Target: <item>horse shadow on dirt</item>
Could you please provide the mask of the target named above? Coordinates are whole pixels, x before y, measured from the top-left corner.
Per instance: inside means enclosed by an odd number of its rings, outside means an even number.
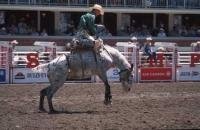
[[[83,111],[76,111],[62,110],[57,110],[53,112],[42,111],[44,112],[40,111],[37,113],[46,113],[47,112],[49,114],[70,114],[68,115],[75,114],[92,114],[97,115],[109,113],[118,113],[118,111],[95,111],[91,110]]]

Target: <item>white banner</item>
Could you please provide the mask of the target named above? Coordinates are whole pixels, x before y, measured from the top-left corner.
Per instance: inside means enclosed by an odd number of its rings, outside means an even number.
[[[180,81],[200,81],[200,67],[196,67],[184,66],[180,67],[182,68],[178,68],[177,73],[177,80]]]
[[[119,82],[120,81],[119,74],[119,69],[117,68],[110,68],[107,72],[107,78],[109,82]],[[96,81],[97,82],[102,82],[100,78],[99,78],[97,75],[95,79]]]
[[[14,68],[13,71],[13,83],[40,83],[49,82],[47,76],[47,72],[45,71],[38,72],[34,72],[29,68]]]

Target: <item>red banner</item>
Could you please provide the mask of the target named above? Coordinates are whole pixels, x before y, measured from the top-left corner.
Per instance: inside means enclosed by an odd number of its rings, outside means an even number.
[[[163,80],[172,80],[172,68],[162,68],[156,67],[154,68],[141,68],[141,80],[156,80],[154,81]]]

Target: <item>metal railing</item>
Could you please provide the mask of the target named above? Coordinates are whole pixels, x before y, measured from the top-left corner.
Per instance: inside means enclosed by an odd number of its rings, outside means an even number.
[[[100,4],[105,7],[118,7],[125,8],[129,7],[140,8],[173,8],[192,9],[200,9],[200,0],[1,0],[0,3],[2,5],[37,5],[56,6],[69,6],[80,7],[80,6],[84,7],[88,7],[94,4]]]

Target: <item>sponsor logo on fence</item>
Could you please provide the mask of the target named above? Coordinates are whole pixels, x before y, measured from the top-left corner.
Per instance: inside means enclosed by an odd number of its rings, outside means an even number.
[[[181,71],[180,76],[187,76],[185,77],[190,76],[190,72],[182,72]]]
[[[46,71],[40,72],[33,72],[31,69],[27,68],[15,68],[13,71],[14,74],[13,83],[32,83],[37,82],[35,83],[44,82],[48,82],[47,73]]]
[[[192,71],[192,76],[198,76],[199,74],[200,73],[196,71]]]
[[[30,78],[47,78],[47,73],[27,73],[27,76],[25,77]]]
[[[180,68],[179,68],[177,72],[177,80],[182,81],[199,81],[200,79],[200,72],[199,67],[195,66],[197,67],[193,67],[188,66]]]
[[[15,79],[25,79],[25,75],[21,72],[20,72],[15,75]]]
[[[159,68],[155,67],[157,68],[141,68],[141,80],[149,80],[153,81],[152,80],[156,81],[165,80],[172,80],[172,68]]]

